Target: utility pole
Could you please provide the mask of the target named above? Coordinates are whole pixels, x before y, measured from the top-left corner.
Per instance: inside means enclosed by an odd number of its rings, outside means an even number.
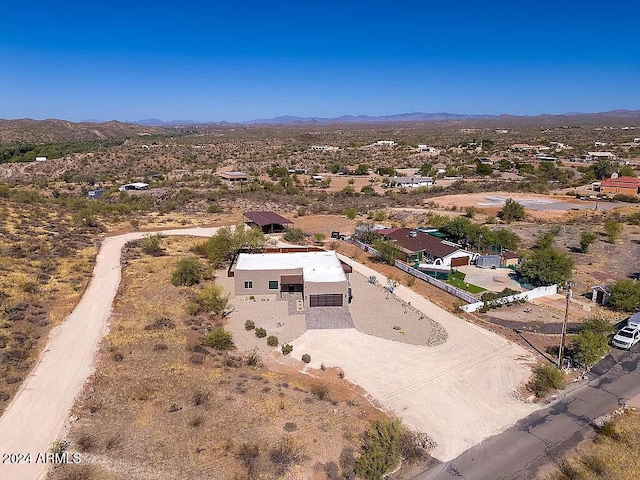
[[[569,283],[567,285],[566,299],[565,314],[562,327],[561,339],[560,343],[558,361],[558,368],[561,369],[562,365],[563,356],[565,348],[565,344],[566,330],[568,321],[569,307],[570,301],[572,297],[572,288],[573,284]]]

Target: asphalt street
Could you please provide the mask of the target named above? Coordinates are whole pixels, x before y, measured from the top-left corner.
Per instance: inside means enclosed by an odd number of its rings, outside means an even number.
[[[588,382],[550,404],[547,408],[535,412],[501,434],[489,438],[466,451],[450,462],[432,464],[424,471],[409,478],[416,480],[447,480],[456,479],[479,480],[520,480],[535,479],[539,467],[557,460],[564,452],[578,444],[592,428],[590,422],[602,415],[609,413],[640,393],[640,371],[638,365],[640,358],[640,350],[637,344],[631,353],[615,349],[590,371]]]

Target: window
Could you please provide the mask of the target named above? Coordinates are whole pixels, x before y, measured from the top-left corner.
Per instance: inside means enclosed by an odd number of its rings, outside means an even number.
[[[253,284],[252,281],[245,281],[244,284],[244,288],[247,289],[251,289],[253,288]]]
[[[269,280],[268,285],[269,290],[277,290],[278,288],[278,281],[270,281]]]

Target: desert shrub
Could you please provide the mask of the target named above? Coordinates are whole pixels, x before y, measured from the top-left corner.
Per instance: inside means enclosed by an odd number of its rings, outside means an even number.
[[[254,478],[255,469],[259,461],[260,454],[259,450],[259,446],[257,444],[253,444],[243,443],[239,448],[236,457],[242,464],[247,470],[247,477],[250,479]]]
[[[247,330],[247,331],[255,329],[255,322],[251,320],[246,320],[244,326],[245,330]]]
[[[197,303],[193,302],[187,305],[187,313],[192,316],[194,316],[201,312],[200,307]]]
[[[323,384],[317,384],[311,385],[310,392],[320,400],[323,400],[328,399],[329,394],[329,390],[327,386]]]
[[[261,338],[263,338],[267,336],[267,333],[265,329],[261,327],[259,327],[255,329],[255,333],[256,337]]]
[[[435,442],[426,435],[421,433],[412,432],[406,429],[405,429],[401,436],[401,454],[403,459],[410,464],[421,462],[427,459],[429,450],[435,446]]]
[[[510,198],[508,198],[499,214],[499,215],[505,222],[509,223],[513,221],[517,221],[525,219],[525,209],[523,205]]]
[[[640,307],[640,282],[629,279],[622,279],[615,282],[610,288],[611,295],[609,303],[614,309],[627,312],[636,312]]]
[[[604,228],[605,234],[609,243],[615,243],[618,239],[622,232],[623,228],[622,224],[612,219],[607,219],[604,224]]]
[[[303,457],[301,447],[296,446],[292,439],[286,435],[280,440],[276,446],[272,447],[269,451],[269,458],[279,475],[283,475],[291,466],[301,461]]]
[[[207,213],[220,213],[221,211],[221,209],[219,205],[215,204],[210,204],[207,208]]]
[[[151,323],[145,326],[143,330],[160,330],[164,328],[172,329],[176,326],[174,322],[169,318],[164,316],[158,318]]]
[[[540,397],[548,393],[553,389],[560,389],[564,388],[565,382],[564,374],[558,369],[553,366],[544,364],[538,367],[534,371],[535,377],[529,382],[528,387],[536,396]]]
[[[196,297],[196,301],[199,307],[202,312],[213,313],[219,316],[223,316],[229,301],[230,295],[225,292],[223,287],[217,284],[209,284],[199,291]]]
[[[154,235],[147,235],[138,241],[138,245],[140,246],[142,250],[145,254],[157,257],[163,255],[164,251],[162,247],[161,242],[163,237],[159,233]]]
[[[368,480],[378,480],[383,478],[384,474],[397,465],[401,458],[402,450],[402,437],[404,430],[399,420],[379,420],[372,423],[364,435],[364,442],[361,450],[361,454],[355,462],[355,470],[356,474]]]
[[[282,344],[281,350],[284,355],[286,355],[290,354],[293,350],[293,346],[289,344],[284,344],[283,346]]]
[[[596,432],[600,435],[609,438],[614,441],[619,441],[623,438],[613,421],[603,423],[601,426],[595,428]]]
[[[120,352],[116,352],[118,351],[112,353],[112,359],[117,362],[120,362],[124,360],[124,355]]]
[[[221,327],[213,327],[203,341],[203,345],[214,348],[220,350],[229,350],[234,348],[232,334]]]
[[[247,353],[246,358],[245,356],[245,361],[248,366],[258,367],[261,366],[262,362],[261,361],[261,357],[256,347]]]
[[[358,213],[358,209],[355,207],[347,207],[349,208],[345,208],[342,212],[342,214],[346,216],[347,218],[352,220],[355,219]],[[351,191],[353,191],[353,188],[351,188]]]
[[[627,222],[634,225],[640,225],[640,212],[635,212],[627,216]]]
[[[301,358],[301,360],[305,363],[310,363],[311,361],[311,356],[308,354],[303,354]]]
[[[194,406],[201,406],[205,407],[208,405],[210,396],[209,392],[201,391],[199,390],[194,393],[192,398],[192,402]]]
[[[189,286],[197,284],[200,282],[202,274],[202,267],[196,258],[186,258],[178,261],[175,269],[172,274],[171,279],[172,284],[176,286]]]
[[[96,440],[94,436],[88,432],[81,432],[76,440],[77,447],[80,452],[88,452],[96,446]]]
[[[204,362],[204,355],[201,353],[192,353],[189,357],[189,361],[194,364],[197,365],[202,365]]]
[[[196,416],[191,419],[190,419],[189,423],[188,423],[190,427],[195,428],[199,428],[204,422],[204,418],[201,416]]]
[[[62,454],[67,450],[69,446],[69,442],[66,440],[55,439],[49,450],[50,453],[58,454],[58,455]]]
[[[278,346],[279,342],[278,337],[273,335],[271,335],[267,337],[267,345],[273,347]]]
[[[586,254],[592,244],[596,239],[597,238],[595,234],[594,233],[589,231],[586,231],[581,233],[580,240],[580,246],[581,252]]]
[[[283,427],[283,429],[287,432],[292,432],[297,430],[298,429],[297,425],[293,422],[286,422]]]
[[[306,236],[305,232],[298,228],[288,228],[283,236],[285,241],[294,243],[302,241]]]

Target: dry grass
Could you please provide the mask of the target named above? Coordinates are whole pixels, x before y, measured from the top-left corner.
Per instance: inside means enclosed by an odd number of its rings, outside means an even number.
[[[638,440],[640,433],[640,415],[632,411],[626,412],[601,428],[593,439],[584,444],[559,462],[555,470],[547,476],[547,480],[568,480],[572,479],[591,480],[607,479],[612,480],[626,480],[634,478],[640,478],[640,444]]]
[[[313,471],[313,464],[336,462],[345,447],[358,448],[360,432],[365,431],[369,420],[382,415],[348,384],[331,371],[319,372],[317,379],[283,366],[281,371],[238,365],[235,360],[240,352],[229,354],[200,347],[193,339],[201,334],[203,326],[185,312],[190,298],[199,287],[175,287],[171,285],[168,271],[195,240],[172,238],[162,240],[167,255],[160,257],[140,257],[132,253],[123,272],[123,282],[111,322],[110,332],[103,341],[96,375],[89,382],[75,409],[80,420],[71,427],[70,438],[82,440],[77,446],[91,449],[84,466],[96,469],[97,478],[135,477],[142,470],[151,478],[246,478],[248,469],[258,478],[276,478],[285,468],[298,478],[326,478]],[[171,318],[176,328],[144,329],[158,317]],[[271,455],[273,446],[288,441],[294,456]],[[70,472],[68,467],[52,475],[52,479],[61,479]],[[195,352],[201,355],[201,363],[190,360]],[[259,451],[257,458],[245,458],[248,451],[254,452]],[[114,351],[123,355],[121,361],[113,361]]]
[[[91,231],[73,225],[71,217],[58,208],[26,203],[18,203],[3,197],[0,209],[0,218],[4,219],[0,226],[0,362],[3,367],[0,371],[0,412],[4,408],[37,358],[51,328],[59,324],[73,309],[79,300],[88,281],[97,249],[94,245]]]

